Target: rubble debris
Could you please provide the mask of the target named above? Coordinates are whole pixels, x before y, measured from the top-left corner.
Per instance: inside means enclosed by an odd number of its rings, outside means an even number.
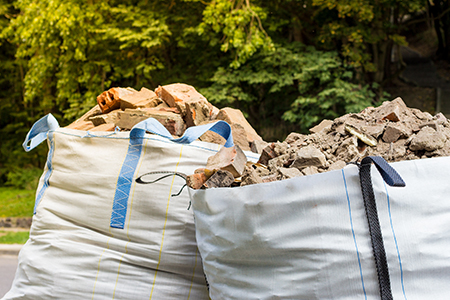
[[[136,91],[132,93],[124,93],[120,100],[120,110],[124,110],[128,108],[148,108],[155,107],[162,103],[162,100],[158,98],[155,92],[154,92],[144,87],[138,92]]]
[[[181,83],[159,86],[155,91],[142,87],[140,91],[130,88],[114,87],[100,94],[97,98],[97,105],[79,119],[66,127],[81,130],[103,131],[120,130],[129,130],[138,123],[150,117],[157,120],[175,137],[180,137],[188,127],[201,125],[222,120],[228,121],[231,127],[234,143],[245,151],[251,151],[250,141],[263,141],[247,121],[240,110],[228,108],[220,109],[208,102],[206,98],[189,85]],[[210,131],[198,138],[203,141],[224,145],[226,141],[219,135]],[[108,123],[108,126],[101,126]]]
[[[81,130],[85,131],[93,129],[95,126],[92,121],[78,121],[80,122],[75,122],[71,124],[68,126],[66,127],[72,129]]]
[[[230,148],[223,147],[214,155],[208,158],[207,162],[206,169],[211,170],[226,170],[230,172],[236,178],[241,177],[244,171],[247,161],[247,159],[244,153],[237,144]]]
[[[243,114],[240,110],[227,107],[226,108],[220,109],[220,110],[216,118],[218,120],[223,120],[230,124],[231,125],[236,123],[244,127],[246,133],[247,139],[249,144],[255,140],[262,140],[261,135],[260,137],[257,133],[251,126],[248,122]]]
[[[112,88],[104,92],[97,97],[97,102],[100,108],[103,113],[107,113],[113,110],[120,108],[120,103],[121,105],[120,99],[126,95],[129,94],[136,92],[134,89],[130,88]]]
[[[275,142],[267,144],[261,151],[260,160],[250,168],[248,164],[240,180],[235,180],[233,186],[237,186],[239,181],[241,185],[255,184],[287,179],[299,176],[309,176],[324,172],[341,169],[351,162],[356,162],[369,155],[381,156],[389,162],[418,159],[430,157],[450,155],[450,122],[441,112],[434,116],[428,113],[412,108],[408,108],[401,98],[397,98],[391,101],[387,101],[378,107],[369,107],[357,114],[347,114],[332,121],[326,119],[310,130],[311,134],[307,135],[296,133],[290,133],[283,142]]]
[[[250,147],[252,152],[260,154],[262,153],[263,149],[269,145],[270,144],[262,140],[255,140],[251,143]]]
[[[245,167],[243,174],[242,173],[241,184],[239,185],[243,186],[253,184],[263,183],[263,181],[262,179],[258,173],[255,168],[257,167],[252,164],[247,164]]]
[[[201,189],[207,180],[207,178],[204,172],[198,172],[200,173],[195,173],[186,177],[186,184],[190,187],[194,189]]]
[[[219,169],[204,183],[204,187],[207,188],[230,187],[235,181],[235,178],[232,173],[226,170],[222,170]]]
[[[116,125],[112,123],[104,123],[106,124],[102,124],[91,129],[89,130],[92,131],[115,131]]]
[[[133,126],[142,121],[150,117],[154,118],[160,122],[172,135],[177,136],[181,136],[185,130],[186,126],[181,116],[175,113],[166,111],[162,111],[154,108],[146,108],[142,109],[127,109],[124,111],[119,111],[119,119],[116,124],[119,127],[123,129],[130,130]]]

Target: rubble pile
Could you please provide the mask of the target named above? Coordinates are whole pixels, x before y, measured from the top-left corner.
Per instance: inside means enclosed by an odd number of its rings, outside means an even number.
[[[89,131],[114,131],[117,127],[121,130],[129,130],[138,123],[150,117],[155,118],[175,137],[181,137],[188,127],[206,124],[220,120],[224,120],[231,125],[234,143],[240,146],[242,150],[250,151],[251,144],[255,141],[263,141],[248,122],[240,110],[227,107],[219,109],[208,102],[206,98],[195,90],[192,86],[180,83],[158,86],[155,92],[144,87],[140,91],[130,88],[112,88],[104,92],[97,97],[97,105],[80,118],[66,128]],[[208,132],[201,136],[199,140],[220,144],[225,144],[225,139],[213,132]]]
[[[258,164],[246,161],[239,146],[229,149],[223,149],[209,159],[206,168],[197,170],[194,174],[187,177],[187,184],[194,189],[216,187],[235,186],[261,183],[320,173],[343,168],[348,162],[356,162],[367,156],[381,156],[389,162],[418,159],[430,157],[450,155],[450,123],[441,112],[435,116],[417,109],[407,107],[400,97],[391,101],[387,101],[377,108],[371,107],[364,109],[361,113],[347,114],[334,120],[324,120],[318,125],[310,129],[311,134],[307,135],[292,133],[282,142],[267,143],[263,141],[254,141],[251,145],[252,150],[261,154]],[[218,185],[217,178],[223,179]],[[222,171],[217,175],[217,169]]]

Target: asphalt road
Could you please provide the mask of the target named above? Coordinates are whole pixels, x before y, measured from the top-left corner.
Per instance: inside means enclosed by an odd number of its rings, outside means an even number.
[[[12,255],[0,255],[0,298],[2,298],[9,290],[13,281],[18,262],[17,257],[18,256]]]

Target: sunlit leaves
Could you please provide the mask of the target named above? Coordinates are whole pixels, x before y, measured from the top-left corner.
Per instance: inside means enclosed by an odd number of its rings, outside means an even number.
[[[197,30],[199,34],[208,36],[213,44],[221,43],[220,49],[225,52],[230,51],[235,54],[235,59],[232,63],[232,67],[238,67],[260,49],[268,50],[273,48],[273,44],[271,39],[265,31],[262,25],[266,17],[265,11],[248,0],[244,1],[222,0],[215,0],[206,6],[203,12],[203,22],[198,26]]]

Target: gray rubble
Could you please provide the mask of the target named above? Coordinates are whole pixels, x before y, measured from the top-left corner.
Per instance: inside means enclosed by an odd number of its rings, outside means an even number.
[[[356,162],[367,156],[382,156],[387,162],[392,162],[450,155],[450,124],[447,118],[440,113],[435,116],[417,109],[407,107],[401,98],[397,98],[391,101],[387,101],[377,108],[371,107],[365,109],[359,113],[347,114],[333,120],[325,120],[310,130],[311,134],[307,135],[296,133],[290,133],[284,141],[271,143],[261,151],[261,158],[258,163],[253,165],[256,172],[246,172],[241,180],[243,186],[248,182],[260,182],[256,179],[246,180],[245,175],[259,176],[273,180],[280,180],[341,169],[349,162]]]

